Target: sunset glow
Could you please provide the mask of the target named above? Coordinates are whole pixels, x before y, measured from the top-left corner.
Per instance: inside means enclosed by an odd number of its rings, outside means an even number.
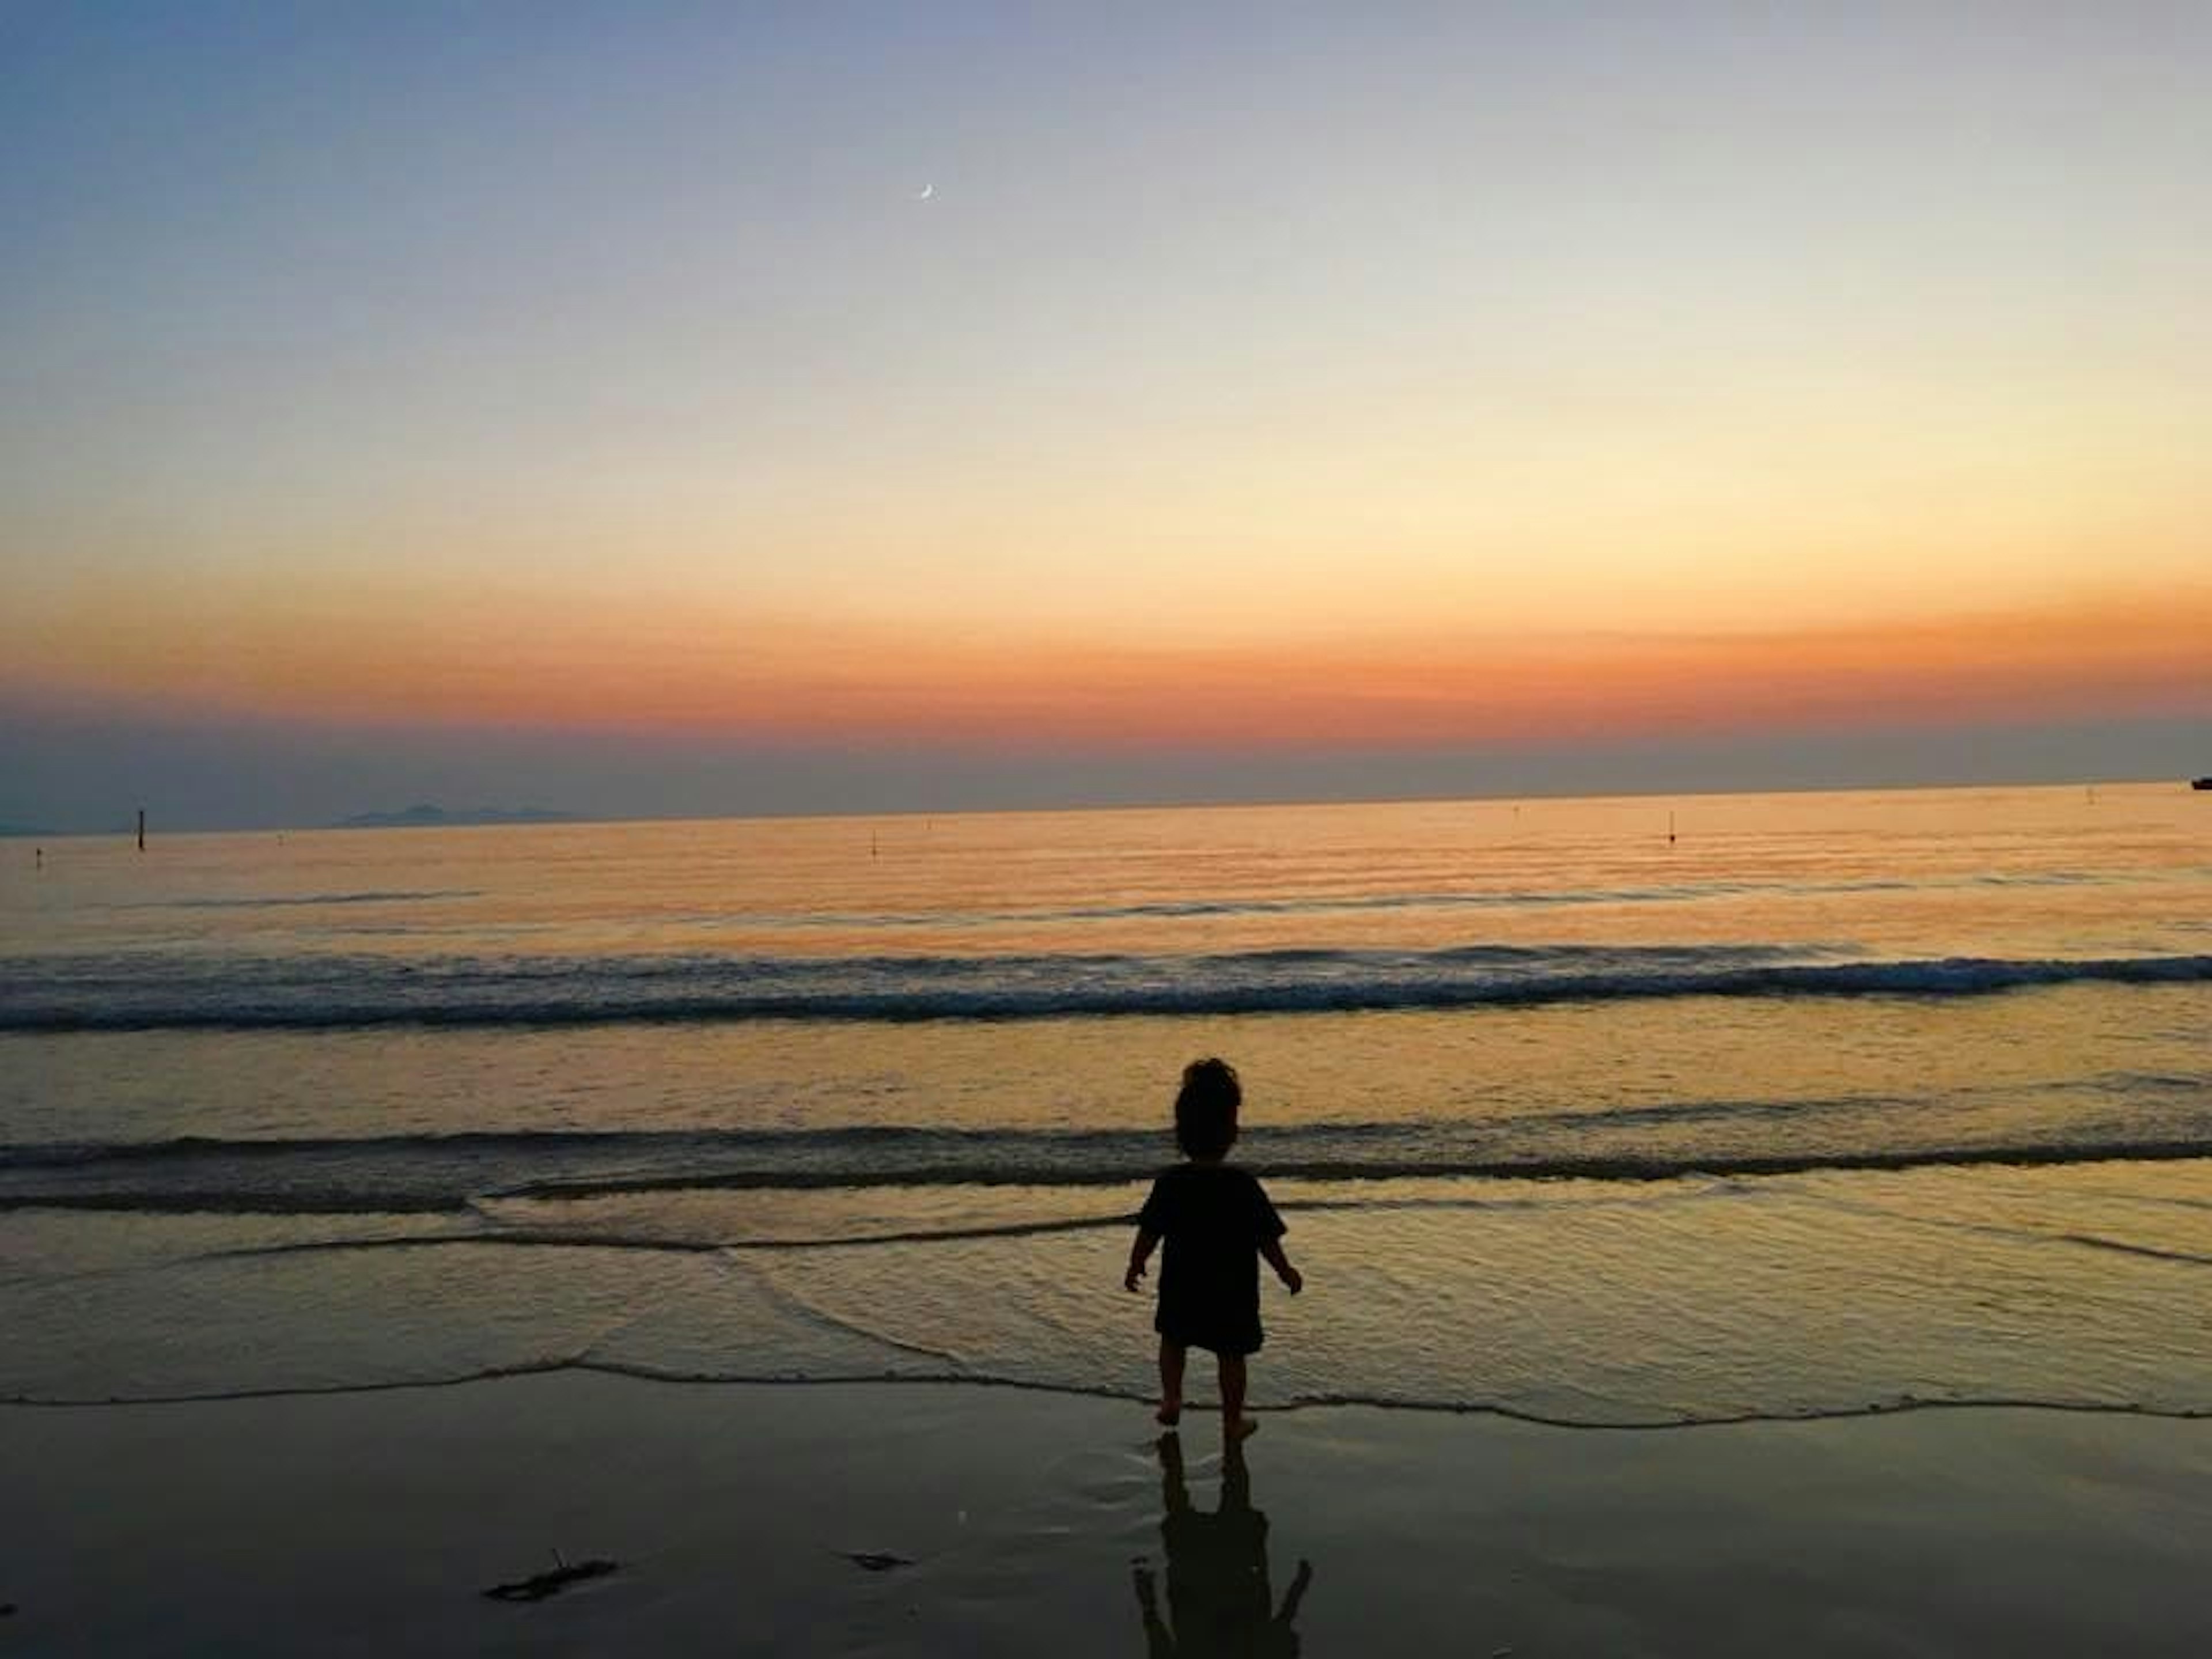
[[[105,812],[83,725],[618,732],[698,744],[1115,752],[1608,744],[1744,733],[2212,720],[2212,343],[2201,322],[2212,228],[2201,207],[2212,22],[2198,14],[1928,7],[1748,27],[1730,8],[1553,9],[1294,21],[1265,12],[1046,24],[1013,9],[970,7],[624,21],[380,13],[319,35],[265,15],[38,13],[0,62],[0,231],[21,257],[0,271],[0,820]],[[65,745],[79,783],[5,790]],[[2114,763],[2105,748],[2050,763],[2091,775]]]
[[[2062,611],[1768,631],[1540,633],[1407,631],[1395,636],[1340,635],[1206,646],[1007,634],[986,639],[877,625],[666,613],[443,608],[413,621],[242,610],[174,634],[103,617],[53,653],[52,690],[83,701],[160,697],[208,714],[689,731],[770,741],[877,743],[890,739],[1121,745],[1414,745],[1853,723],[2063,717],[2085,708],[2141,715],[2203,712],[2212,593],[2176,605],[2085,605]]]

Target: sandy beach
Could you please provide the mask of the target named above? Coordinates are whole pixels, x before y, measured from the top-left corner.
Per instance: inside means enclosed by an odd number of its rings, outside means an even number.
[[[1164,1461],[1146,1414],[1129,1403],[1004,1388],[929,1385],[694,1386],[572,1372],[434,1388],[172,1405],[0,1409],[0,1456],[10,1492],[0,1527],[0,1648],[25,1654],[948,1653],[1772,1654],[2197,1655],[2212,1635],[2200,1574],[2212,1527],[2212,1423],[2030,1410],[1929,1410],[1841,1420],[1643,1431],[1563,1430],[1486,1417],[1325,1407],[1270,1414],[1246,1459],[1246,1506],[1224,1492],[1218,1425],[1199,1418],[1180,1433],[1188,1510],[1170,1517]],[[571,1562],[609,1557],[620,1570],[536,1603],[505,1604],[480,1592],[550,1567],[556,1549]],[[1159,1623],[1148,1632],[1139,1581],[1148,1577]]]

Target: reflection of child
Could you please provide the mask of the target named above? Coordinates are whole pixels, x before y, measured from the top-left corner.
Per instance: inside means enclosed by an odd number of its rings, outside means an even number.
[[[1301,1560],[1279,1610],[1273,1604],[1268,1564],[1267,1515],[1251,1507],[1250,1479],[1240,1445],[1231,1441],[1224,1454],[1220,1505],[1211,1514],[1193,1508],[1186,1485],[1178,1436],[1162,1436],[1158,1447],[1164,1476],[1162,1536],[1166,1555],[1169,1620],[1162,1616],[1154,1575],[1147,1562],[1134,1565],[1133,1579],[1152,1659],[1233,1654],[1243,1659],[1288,1659],[1300,1651],[1295,1621],[1313,1576],[1310,1563]]]
[[[1143,1207],[1125,1279],[1126,1288],[1137,1291],[1155,1245],[1166,1241],[1154,1327],[1159,1334],[1160,1422],[1173,1426],[1180,1418],[1186,1352],[1190,1345],[1210,1349],[1218,1356],[1224,1437],[1231,1444],[1258,1427],[1243,1412],[1247,1382],[1246,1356],[1261,1347],[1257,1262],[1263,1255],[1283,1284],[1295,1295],[1304,1282],[1279,1243],[1285,1228],[1255,1177],[1223,1161],[1237,1137],[1241,1088],[1235,1071],[1224,1060],[1207,1058],[1187,1066],[1175,1106],[1176,1137],[1188,1161],[1160,1173]]]

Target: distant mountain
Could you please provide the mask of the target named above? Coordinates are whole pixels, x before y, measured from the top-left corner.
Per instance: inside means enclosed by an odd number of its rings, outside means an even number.
[[[569,823],[580,821],[577,815],[538,807],[450,809],[430,804],[416,804],[398,811],[366,812],[344,818],[332,827],[343,829],[422,828]]]

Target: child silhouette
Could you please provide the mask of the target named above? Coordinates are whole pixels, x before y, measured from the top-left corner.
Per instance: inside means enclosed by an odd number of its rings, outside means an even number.
[[[1187,1160],[1160,1173],[1141,1211],[1125,1279],[1125,1288],[1137,1292],[1155,1247],[1166,1243],[1154,1327],[1160,1335],[1158,1422],[1172,1427],[1180,1420],[1187,1348],[1197,1346],[1217,1354],[1225,1443],[1234,1444],[1259,1426],[1244,1413],[1248,1355],[1259,1350],[1265,1338],[1260,1321],[1258,1262],[1263,1256],[1292,1295],[1302,1290],[1303,1278],[1279,1243],[1285,1227],[1255,1176],[1224,1161],[1237,1137],[1242,1086],[1233,1068],[1219,1059],[1205,1059],[1186,1067],[1175,1107],[1176,1135]]]

